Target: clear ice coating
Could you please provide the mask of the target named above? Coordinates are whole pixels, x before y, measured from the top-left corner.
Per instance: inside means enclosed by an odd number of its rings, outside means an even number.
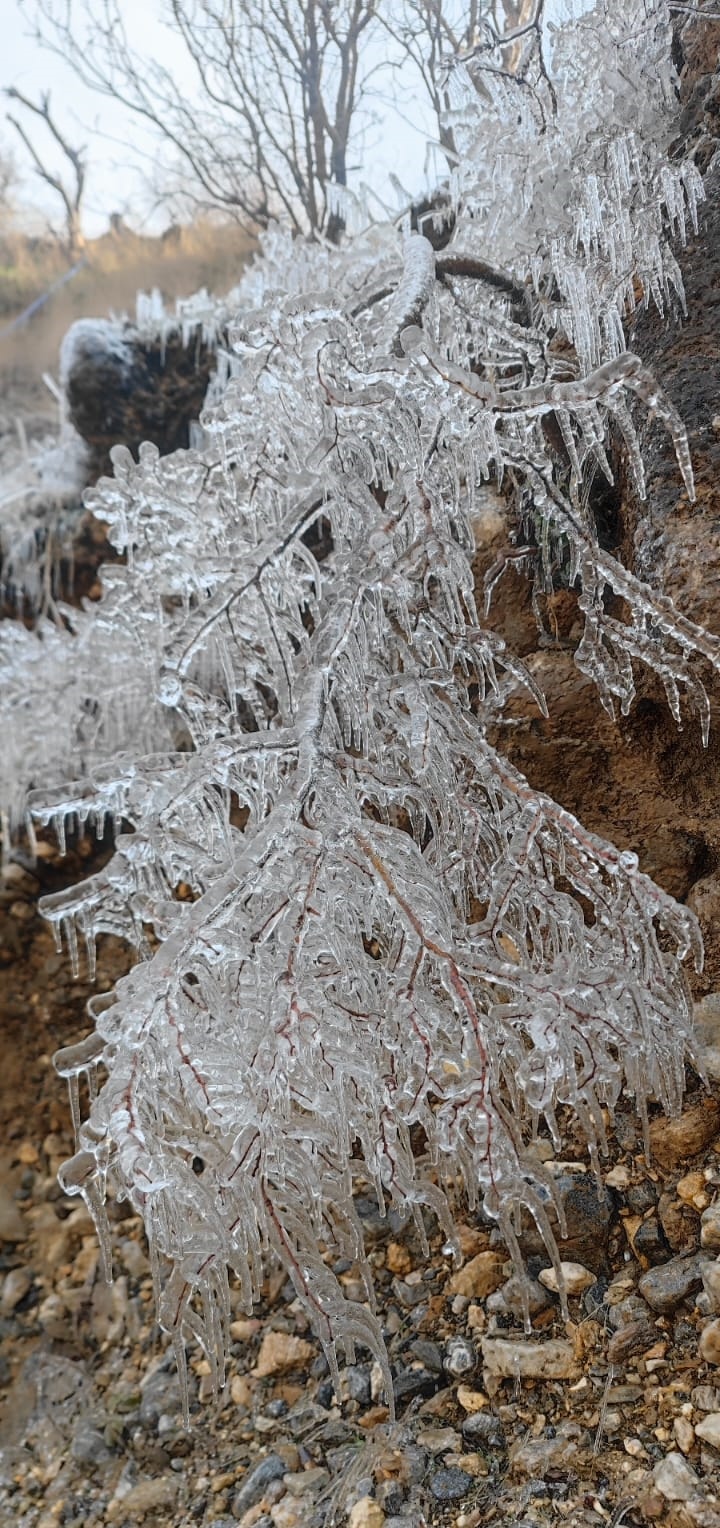
[[[91,1002],[92,1035],[57,1056],[71,1089],[78,1151],[62,1172],[66,1192],[84,1195],[110,1255],[103,1205],[107,1180],[144,1216],[161,1317],[184,1373],[186,1337],[199,1341],[221,1385],[230,1270],[251,1308],[270,1252],[282,1261],[336,1373],[336,1346],[367,1345],[389,1373],[353,1189],[360,1177],[372,1183],[380,1208],[436,1217],[452,1245],[451,1203],[460,1178],[471,1205],[481,1197],[519,1261],[513,1211],[525,1205],[556,1257],[541,1169],[526,1142],[543,1122],[558,1141],[557,1108],[575,1110],[597,1166],[606,1111],[629,1088],[644,1120],[650,1096],[677,1110],[691,1024],[682,960],[702,957],[695,920],[618,852],[529,785],[487,742],[486,724],[513,685],[532,682],[475,608],[472,526],[494,481],[536,535],[540,584],[561,554],[586,624],[576,657],[608,708],[631,705],[637,662],[660,674],[676,717],[685,700],[708,722],[698,659],[720,669],[720,645],[599,547],[587,496],[594,472],[608,473],[608,428],[620,427],[641,488],[642,466],[631,409],[654,412],[675,442],[679,492],[694,493],[682,421],[623,341],[623,321],[637,303],[680,304],[683,290],[671,245],[693,224],[703,187],[693,167],[665,159],[673,125],[668,10],[656,0],[611,0],[553,33],[551,60],[528,57],[523,84],[458,63],[448,82],[458,162],[452,173],[453,234],[441,250],[408,223],[376,225],[332,248],[272,229],[238,289],[231,350],[204,414],[201,446],[161,459],[153,446],[114,450],[114,472],[87,499],[127,563],[105,568],[100,602],[31,631],[3,622],[1,798],[7,833],[12,826],[115,828],[114,856],[85,882],[46,899],[45,910],[76,966],[106,930],[131,942],[141,958],[109,998]],[[331,1266],[338,1254],[361,1265],[368,1301],[348,1304]],[[566,450],[550,449],[542,422],[555,415]],[[623,597],[627,620],[608,614],[606,589]]]

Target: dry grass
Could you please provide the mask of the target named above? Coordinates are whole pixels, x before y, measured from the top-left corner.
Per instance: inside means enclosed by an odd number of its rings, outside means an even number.
[[[232,287],[253,249],[250,239],[235,226],[199,222],[184,228],[172,228],[160,237],[141,236],[123,228],[88,243],[85,252],[88,264],[66,285],[58,290],[41,310],[17,330],[0,336],[0,383],[6,407],[8,399],[26,391],[29,399],[42,396],[42,372],[56,373],[59,345],[69,325],[78,318],[126,312],[134,316],[136,292],[158,287],[168,303],[203,286],[220,293]],[[0,236],[0,331],[68,269],[68,259],[54,241],[17,234]]]

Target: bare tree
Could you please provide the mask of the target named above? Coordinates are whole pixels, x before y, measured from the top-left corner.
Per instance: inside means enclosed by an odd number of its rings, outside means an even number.
[[[52,140],[60,148],[70,172],[70,179],[64,178],[59,171],[51,170],[42,152],[37,148],[24,124],[11,113],[7,112],[7,119],[16,130],[27,150],[37,173],[59,196],[64,210],[64,240],[69,254],[73,256],[84,243],[81,224],[82,203],[86,181],[86,148],[74,148],[61,130],[51,113],[49,92],[42,93],[39,102],[34,102],[15,87],[9,87],[4,92],[7,97],[16,102],[41,122]]]
[[[139,55],[130,37],[120,0],[37,0],[38,40],[69,61],[84,84],[119,101],[162,137],[183,172],[183,189],[199,207],[224,209],[248,225],[263,226],[274,216],[283,216],[295,230],[334,236],[338,226],[327,198],[327,185],[346,185],[350,139],[373,66],[364,44],[375,22],[377,0],[164,0],[163,18],[181,40],[194,71],[197,89],[189,92],[161,60]]]
[[[459,59],[467,62],[478,93],[483,93],[482,75],[488,69],[521,79],[531,57],[539,57],[540,71],[545,79],[552,99],[553,89],[546,72],[542,52],[542,31],[546,0],[405,0],[401,8],[387,7],[379,12],[382,23],[401,50],[401,56],[410,59],[421,77],[437,119],[440,145],[454,158],[455,152],[453,133],[447,115],[449,106],[448,81],[450,66]]]

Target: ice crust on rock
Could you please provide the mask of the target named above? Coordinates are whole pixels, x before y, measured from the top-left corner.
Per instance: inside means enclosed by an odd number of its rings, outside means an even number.
[[[127,564],[105,568],[99,603],[32,632],[4,623],[2,799],[6,816],[64,834],[66,824],[116,829],[113,858],[85,882],[45,899],[44,910],[76,966],[103,930],[134,943],[141,959],[109,997],[90,1001],[93,1035],[57,1058],[71,1084],[78,1140],[62,1186],[85,1198],[111,1255],[103,1204],[108,1180],[145,1218],[162,1326],[172,1334],[182,1377],[188,1337],[200,1342],[221,1385],[231,1272],[250,1311],[269,1251],[283,1262],[337,1376],[336,1345],[370,1347],[392,1389],[353,1186],[369,1180],[380,1206],[413,1216],[423,1243],[428,1209],[453,1245],[452,1201],[460,1178],[471,1206],[481,1197],[521,1267],[513,1211],[523,1205],[538,1222],[563,1289],[548,1209],[553,1183],[526,1144],[543,1120],[558,1145],[557,1107],[576,1110],[597,1168],[606,1110],[629,1087],[644,1118],[651,1095],[673,1112],[681,1099],[691,1011],[681,963],[701,951],[695,919],[640,873],[635,855],[616,851],[526,782],[487,742],[486,727],[514,685],[532,682],[475,608],[472,521],[493,478],[533,537],[538,588],[549,587],[563,565],[586,623],[577,657],[608,707],[631,705],[634,661],[659,672],[676,715],[685,697],[708,721],[697,656],[720,667],[720,645],[600,549],[588,502],[594,472],[608,472],[608,424],[617,422],[642,477],[629,403],[655,411],[672,436],[687,494],[693,494],[687,439],[680,419],[621,338],[628,300],[669,301],[678,287],[668,239],[692,219],[699,190],[692,167],[665,164],[671,71],[666,6],[613,0],[556,37],[557,121],[536,59],[534,81],[541,117],[517,83],[453,81],[460,163],[453,176],[454,230],[443,250],[408,227],[376,226],[334,248],[272,230],[238,289],[229,363],[204,414],[201,446],[161,459],[153,446],[113,451],[114,473],[87,497]],[[331,1268],[336,1256],[358,1263],[368,1301],[349,1304]],[[566,451],[550,452],[542,422],[556,416]],[[606,589],[623,596],[627,622],[607,612]]]

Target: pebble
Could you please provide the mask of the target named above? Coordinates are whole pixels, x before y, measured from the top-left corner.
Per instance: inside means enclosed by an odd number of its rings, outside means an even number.
[[[365,1496],[355,1503],[349,1515],[348,1522],[348,1528],[384,1528],[387,1519],[379,1503],[369,1496]]]
[[[552,1299],[549,1291],[536,1280],[528,1277],[524,1278],[514,1275],[488,1298],[486,1308],[489,1314],[510,1314],[518,1320],[524,1320],[526,1300],[531,1318],[552,1305]]]
[[[162,1368],[150,1374],[142,1384],[139,1417],[142,1424],[148,1428],[156,1426],[161,1416],[179,1412],[182,1405],[180,1383],[176,1373]]]
[[[700,1337],[699,1350],[701,1358],[706,1362],[715,1365],[720,1365],[720,1319],[712,1319],[703,1329]]]
[[[555,1176],[554,1189],[563,1211],[569,1234],[564,1240],[556,1229],[556,1240],[562,1260],[577,1262],[598,1273],[606,1267],[608,1241],[615,1214],[613,1196],[605,1191],[599,1195],[595,1179],[585,1173],[562,1171]],[[524,1226],[520,1240],[522,1249],[528,1255],[534,1253],[548,1255],[538,1229]],[[554,1222],[555,1214],[552,1206],[548,1204],[548,1211]]]
[[[464,1265],[449,1281],[446,1287],[446,1293],[450,1296],[460,1295],[472,1299],[484,1299],[500,1287],[504,1282],[505,1257],[498,1252],[490,1251],[482,1251]]]
[[[21,1302],[32,1286],[33,1277],[29,1269],[25,1267],[18,1267],[10,1271],[6,1276],[2,1285],[2,1292],[0,1296],[0,1311],[6,1315],[11,1313]]]
[[[563,1424],[552,1437],[527,1438],[514,1445],[510,1452],[510,1464],[515,1473],[528,1476],[534,1479],[543,1479],[549,1470],[566,1469],[573,1466],[578,1452],[578,1441],[582,1434],[580,1426],[576,1424]]]
[[[451,1427],[427,1428],[420,1431],[417,1436],[418,1444],[432,1454],[443,1453],[456,1450],[460,1446],[461,1440],[457,1431]]]
[[[470,1374],[477,1368],[478,1356],[474,1344],[467,1339],[459,1337],[448,1340],[446,1347],[443,1365],[446,1372],[453,1378],[460,1378]]]
[[[465,1412],[472,1415],[488,1406],[488,1397],[482,1392],[467,1386],[459,1385],[455,1396],[458,1403]]]
[[[271,1482],[283,1479],[287,1471],[287,1463],[277,1454],[271,1453],[261,1460],[246,1474],[232,1502],[232,1513],[235,1518],[241,1518],[248,1509],[255,1506],[262,1498]]]
[[[142,1519],[147,1514],[173,1505],[179,1486],[179,1480],[173,1476],[167,1476],[157,1479],[149,1479],[140,1482],[122,1495],[116,1495],[109,1504],[106,1510],[107,1520],[126,1520],[131,1523]]]
[[[637,1256],[646,1260],[652,1265],[662,1264],[667,1260],[670,1249],[658,1218],[655,1214],[651,1215],[638,1226],[632,1238],[632,1247]]]
[[[284,1475],[284,1484],[289,1494],[295,1497],[317,1494],[331,1480],[328,1470],[321,1466],[316,1466],[296,1473]]]
[[[17,1243],[22,1242],[26,1239],[28,1232],[24,1217],[18,1205],[6,1187],[0,1185],[0,1242]]]
[[[708,1414],[695,1424],[695,1434],[714,1447],[720,1449],[720,1412],[715,1411]]]
[[[96,1467],[108,1461],[111,1457],[111,1452],[106,1443],[101,1431],[88,1420],[84,1419],[79,1422],[75,1429],[70,1447],[70,1455],[77,1463]]]
[[[472,1485],[472,1477],[459,1467],[453,1467],[438,1471],[432,1478],[430,1482],[430,1488],[436,1500],[442,1502],[458,1500],[467,1494]]]
[[[701,1227],[700,1238],[702,1247],[715,1250],[720,1250],[720,1201],[716,1201],[703,1212],[701,1219]]]
[[[700,1245],[700,1236],[701,1228],[700,1215],[694,1207],[679,1200],[673,1193],[661,1193],[658,1203],[658,1214],[663,1232],[672,1251],[678,1253],[689,1253],[696,1250]]]
[[[673,1431],[675,1439],[680,1449],[684,1455],[688,1454],[692,1448],[695,1440],[695,1429],[687,1417],[680,1415],[674,1419],[673,1426]]]
[[[581,1264],[573,1262],[560,1262],[561,1281],[558,1280],[558,1274],[555,1268],[551,1266],[542,1270],[538,1275],[539,1283],[552,1293],[558,1294],[562,1283],[568,1296],[574,1296],[582,1293],[596,1282],[596,1275]]]
[[[656,1465],[653,1471],[653,1480],[657,1489],[667,1501],[687,1501],[701,1493],[701,1484],[695,1471],[679,1452],[671,1452]]]
[[[364,1407],[370,1405],[371,1397],[370,1369],[359,1365],[350,1365],[344,1370],[342,1381],[345,1393],[348,1399],[352,1400]]]
[[[580,1370],[573,1346],[563,1339],[551,1339],[543,1343],[499,1338],[482,1338],[483,1361],[486,1376],[515,1379],[535,1378],[577,1380],[580,1376]]]
[[[625,1325],[615,1332],[608,1344],[607,1354],[608,1362],[613,1365],[623,1364],[629,1357],[649,1349],[654,1343],[657,1337],[657,1328],[648,1318],[640,1318]]]
[[[705,1258],[697,1254],[690,1257],[676,1257],[661,1265],[650,1269],[639,1280],[638,1288],[641,1296],[653,1310],[661,1314],[671,1313],[689,1295],[701,1287]]]
[[[712,1143],[720,1130],[720,1104],[713,1099],[708,1098],[685,1110],[677,1119],[658,1118],[651,1123],[649,1132],[652,1161],[667,1170],[687,1164],[688,1159],[696,1156]]]
[[[480,1411],[465,1417],[462,1423],[462,1436],[466,1442],[475,1445],[481,1445],[485,1448],[504,1451],[506,1447],[506,1442],[504,1430],[499,1418],[489,1411]]]
[[[282,1332],[268,1331],[263,1337],[256,1365],[252,1372],[258,1378],[271,1377],[307,1367],[317,1355],[315,1347],[300,1337]]]

